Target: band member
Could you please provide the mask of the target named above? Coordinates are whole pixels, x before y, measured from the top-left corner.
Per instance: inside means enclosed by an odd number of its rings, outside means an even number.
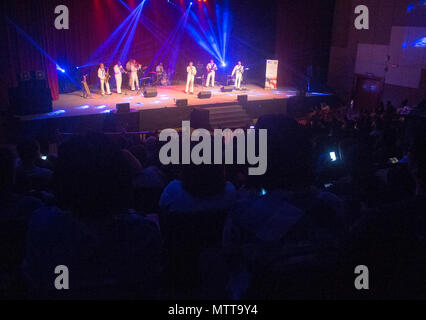
[[[164,67],[163,62],[160,62],[158,66],[156,68],[157,83],[161,83],[162,78],[163,80],[164,72]]]
[[[117,91],[118,94],[122,94],[121,87],[122,89],[122,74],[126,73],[120,61],[118,61],[116,65],[113,67],[114,71],[116,83]]]
[[[132,91],[139,90],[139,85],[138,72],[141,68],[141,66],[133,59],[130,64],[130,86]]]
[[[207,72],[207,78],[206,87],[209,87],[210,81],[211,81],[213,88],[215,85],[215,71],[217,71],[217,65],[215,64],[213,58],[208,65],[207,63],[207,68],[206,66]]]
[[[235,83],[235,88],[241,90],[241,84],[243,76],[244,70],[244,66],[242,66],[242,62],[240,60],[233,70],[232,75],[233,77],[234,75],[236,76]]]
[[[101,63],[99,68],[98,71],[98,77],[100,80],[101,93],[104,97],[105,93],[105,86],[108,95],[112,95],[111,94],[109,83],[107,77],[107,73],[105,69],[105,67],[103,63]]]
[[[188,93],[189,90],[192,95],[194,92],[194,84],[195,76],[197,73],[196,67],[194,66],[193,65],[193,61],[189,62],[189,66],[187,68],[187,74],[188,72],[187,79],[186,89],[185,93]]]

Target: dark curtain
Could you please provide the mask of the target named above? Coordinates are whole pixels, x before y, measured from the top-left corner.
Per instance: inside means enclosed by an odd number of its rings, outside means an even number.
[[[307,68],[312,65],[313,81],[317,86],[325,84],[328,71],[329,55],[331,43],[333,15],[335,0],[277,0],[277,22],[276,49],[277,57],[280,61],[279,68],[278,84],[281,86],[294,86],[303,87],[307,82]]]

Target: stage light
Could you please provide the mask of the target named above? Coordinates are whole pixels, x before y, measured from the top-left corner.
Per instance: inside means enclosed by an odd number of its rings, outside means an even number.
[[[78,109],[83,110],[88,109],[91,107],[88,105],[82,105],[84,106],[80,106],[75,109]]]
[[[222,62],[221,66],[224,67],[228,66],[227,65],[227,63],[226,62]]]
[[[413,43],[413,47],[420,48],[425,48],[426,46],[426,37],[423,37],[419,39],[414,42]]]
[[[66,110],[61,109],[61,110],[54,111],[50,113],[46,114],[49,116],[55,116],[66,113]]]
[[[61,73],[65,73],[65,69],[62,68],[58,65],[56,65],[56,68],[57,70],[63,72]]]

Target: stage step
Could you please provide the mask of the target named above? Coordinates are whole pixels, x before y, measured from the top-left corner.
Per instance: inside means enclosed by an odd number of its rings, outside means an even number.
[[[217,128],[221,129],[230,128],[230,129],[237,128],[245,128],[250,125],[252,121],[247,113],[241,105],[230,105],[232,106],[216,107],[208,107],[209,112],[210,116],[210,124],[211,128],[215,129]]]

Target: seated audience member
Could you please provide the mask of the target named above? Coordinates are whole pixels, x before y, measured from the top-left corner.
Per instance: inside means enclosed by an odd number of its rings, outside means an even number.
[[[268,171],[262,178],[263,192],[255,197],[237,203],[227,222],[224,233],[224,244],[233,259],[233,268],[230,285],[233,298],[244,297],[239,290],[249,289],[246,297],[255,298],[265,297],[274,298],[290,296],[298,297],[296,288],[307,289],[306,296],[310,294],[308,275],[318,275],[316,270],[321,270],[319,263],[336,254],[336,247],[343,231],[341,218],[342,202],[332,194],[318,191],[311,186],[312,178],[312,159],[310,143],[302,129],[296,121],[285,116],[272,115],[259,118],[257,129],[268,129]],[[303,267],[307,269],[306,273],[285,273],[299,269],[302,265],[296,263],[297,259],[303,262]],[[330,258],[326,263],[330,271],[333,260]],[[293,283],[284,278],[294,276]],[[322,278],[325,282],[328,279],[325,272]]]
[[[146,214],[158,213],[158,206],[161,195],[167,183],[166,177],[158,166],[148,164],[148,157],[146,149],[144,145],[136,145],[129,148],[129,151],[138,159],[142,166],[142,170],[134,177],[133,182],[135,190],[135,209],[139,212]]]
[[[232,207],[235,201],[236,193],[234,186],[225,180],[224,169],[221,165],[191,165],[183,166],[181,180],[172,181],[165,189],[160,200],[160,211],[159,220],[168,256],[165,275],[174,298],[196,297],[201,290],[211,295],[215,292],[224,292],[225,284],[222,259],[219,250],[221,243],[223,230],[227,213]],[[213,286],[211,281],[215,277],[223,281],[216,280]],[[224,296],[215,294],[216,298]],[[208,264],[207,261],[216,261]]]
[[[191,165],[183,166],[181,180],[173,180],[164,190],[160,200],[160,207],[162,211],[166,211],[170,213],[177,213],[198,212],[220,210],[228,210],[233,206],[236,196],[236,192],[233,185],[225,180],[224,170],[223,166],[217,165]]]
[[[27,245],[27,253],[24,266],[32,296],[40,298],[48,297],[67,298],[126,298],[155,297],[161,250],[161,243],[159,231],[155,224],[129,210],[132,199],[132,167],[129,163],[129,158],[103,135],[94,134],[81,137],[74,137],[60,146],[54,178],[54,187],[60,208],[45,208],[36,212],[30,223]],[[70,286],[72,290],[64,290],[60,292],[54,288],[55,268],[60,265],[68,266],[70,274]]]
[[[426,201],[426,137],[422,135],[414,140],[409,153],[409,169],[416,185],[415,191],[409,198],[386,205],[380,206],[369,212],[350,235],[346,245],[345,258],[342,263],[339,281],[341,287],[340,298],[378,299],[426,299],[426,284],[424,276],[426,272],[426,259],[425,255],[426,245],[425,237],[426,229],[426,219],[425,215]],[[371,280],[370,290],[365,290],[361,293],[350,289],[353,284],[353,277],[347,276],[349,272],[354,270],[354,266],[363,264],[370,269],[370,280],[374,271],[374,284]]]
[[[39,163],[41,160],[39,143],[33,139],[26,139],[17,146],[18,155],[20,159],[20,163],[16,171],[16,182],[18,190],[23,192],[49,190],[52,176],[52,171],[48,169],[40,167]]]
[[[42,206],[41,202],[35,198],[18,195],[13,192],[13,188],[15,172],[15,157],[11,150],[4,148],[0,148],[0,262],[0,297],[15,298],[24,298],[24,288],[19,285],[21,278],[20,269],[25,249],[25,241],[28,221],[34,211]]]

